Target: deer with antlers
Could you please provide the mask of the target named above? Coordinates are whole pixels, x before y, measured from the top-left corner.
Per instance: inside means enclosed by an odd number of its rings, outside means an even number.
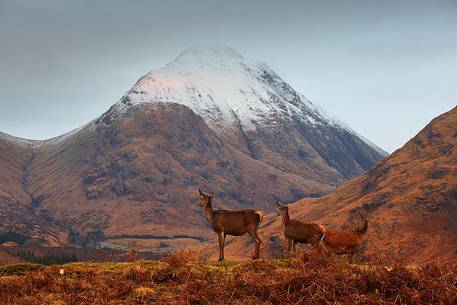
[[[289,214],[289,207],[280,203],[279,201],[276,201],[276,205],[278,206],[277,212],[281,217],[281,222],[283,229],[284,235],[288,243],[288,253],[290,254],[291,250],[295,253],[295,247],[297,243],[310,244],[317,247],[322,239],[325,235],[325,228],[319,224],[311,223],[306,223],[296,220],[291,220]]]
[[[352,231],[346,231],[326,230],[325,235],[322,239],[324,246],[336,254],[347,254],[349,263],[352,263],[353,256],[360,251],[360,247],[364,236],[368,229],[368,219],[359,212],[359,215],[364,224],[361,227],[353,229]]]
[[[241,236],[247,233],[252,237],[255,242],[255,249],[253,259],[258,259],[260,256],[260,246],[261,240],[258,235],[257,231],[263,218],[264,212],[257,210],[213,210],[212,203],[213,195],[208,195],[199,190],[200,199],[199,201],[199,205],[202,209],[204,216],[211,225],[213,230],[217,233],[219,240],[219,261],[224,260],[224,247],[226,235]]]

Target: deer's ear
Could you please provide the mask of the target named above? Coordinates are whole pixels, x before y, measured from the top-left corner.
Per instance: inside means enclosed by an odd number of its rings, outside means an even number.
[[[202,196],[204,196],[204,194],[199,188],[198,192],[199,190],[199,195]]]
[[[276,202],[276,204],[279,208],[280,207],[282,206],[279,201],[278,199]]]

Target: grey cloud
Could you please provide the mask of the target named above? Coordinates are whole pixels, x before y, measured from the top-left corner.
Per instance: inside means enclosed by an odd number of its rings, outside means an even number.
[[[456,1],[374,1],[370,0],[346,1],[123,1],[116,0],[80,1],[44,0],[40,1],[0,0],[0,130],[14,135],[31,138],[48,138],[78,127],[99,115],[119,99],[140,76],[169,62],[188,46],[206,42],[233,46],[246,57],[265,61],[295,88],[330,112],[338,116],[362,134],[388,151],[398,148],[434,117],[456,105],[457,93],[457,12]]]

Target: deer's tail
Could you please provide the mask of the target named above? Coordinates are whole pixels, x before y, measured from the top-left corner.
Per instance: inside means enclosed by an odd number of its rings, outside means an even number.
[[[264,216],[264,212],[259,210],[257,211],[255,211],[255,215],[256,213],[259,217],[259,219],[256,227],[256,231],[258,230],[260,225],[262,221]]]

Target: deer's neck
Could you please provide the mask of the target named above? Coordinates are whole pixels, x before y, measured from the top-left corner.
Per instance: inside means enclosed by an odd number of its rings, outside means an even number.
[[[209,202],[203,210],[203,213],[205,217],[210,224],[212,224],[214,216],[214,210],[212,208],[211,202],[210,204]]]
[[[290,221],[290,217],[289,216],[288,211],[285,211],[281,213],[281,221],[283,229],[285,229],[285,228],[289,222]]]

